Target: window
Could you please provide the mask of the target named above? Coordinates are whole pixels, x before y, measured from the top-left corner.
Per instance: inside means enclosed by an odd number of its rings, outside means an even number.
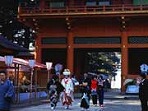
[[[65,40],[67,40],[66,37],[44,37],[43,39],[42,37],[41,43],[44,44],[66,44],[67,41]]]
[[[146,36],[138,36],[140,37],[136,36],[130,36],[128,39],[128,43],[131,44],[146,44],[147,43],[148,45],[148,37]]]
[[[121,42],[120,37],[75,37],[74,42],[76,44],[120,44]]]
[[[86,6],[96,6],[97,5],[97,1],[95,0],[87,0],[86,2]]]
[[[65,7],[65,1],[63,0],[51,0],[49,4],[49,7],[52,8],[61,8]]]

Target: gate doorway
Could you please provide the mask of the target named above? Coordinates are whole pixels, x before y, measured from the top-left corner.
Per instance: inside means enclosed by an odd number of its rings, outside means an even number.
[[[116,88],[121,89],[121,50],[119,48],[115,48],[111,49],[110,48],[102,49],[98,48],[100,49],[75,49],[74,54],[74,73],[76,74],[77,78],[81,78],[83,75],[83,73],[87,72],[91,74],[95,74],[100,75],[98,74],[104,75],[105,79],[109,79],[110,85],[111,83],[111,88]]]
[[[67,55],[67,50],[65,49],[58,49],[54,48],[54,49],[53,49],[46,48],[42,49],[42,63],[46,64],[46,62],[53,62],[53,67],[51,71],[52,74],[55,74],[55,71],[54,66],[59,63],[60,64],[62,64],[65,69],[66,65],[66,61]]]

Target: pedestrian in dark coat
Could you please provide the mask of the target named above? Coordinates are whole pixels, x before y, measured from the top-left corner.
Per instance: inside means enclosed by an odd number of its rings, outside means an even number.
[[[99,102],[99,106],[102,107],[104,106],[104,81],[102,76],[99,76],[98,81],[98,90]]]
[[[141,73],[142,79],[139,85],[139,98],[141,102],[141,105],[142,111],[148,111],[148,75],[142,74]]]
[[[9,79],[7,79],[6,74],[6,72],[4,71],[0,71],[0,111],[10,111],[12,100],[13,102],[14,96],[14,89],[13,85]]]
[[[88,110],[90,105],[90,101],[91,87],[91,79],[89,78],[87,73],[84,73],[84,77],[80,82],[81,91],[82,95],[82,98],[80,106],[82,109],[87,109]]]

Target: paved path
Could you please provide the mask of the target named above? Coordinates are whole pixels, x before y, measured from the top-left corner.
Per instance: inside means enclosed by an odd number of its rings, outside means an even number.
[[[109,99],[105,99],[105,103],[104,101],[105,104],[104,111],[140,111],[140,104],[139,100],[131,100],[119,99],[113,100]],[[50,105],[46,103],[45,105],[45,103],[40,105],[35,106],[31,106],[17,109],[13,109],[12,111],[53,111],[50,109]],[[69,108],[71,109],[65,109],[64,106],[62,106],[60,102],[58,104],[55,110],[56,111],[81,111],[81,108],[79,107],[80,105],[80,99],[75,99],[75,101],[71,107]],[[90,110],[88,111],[99,111],[100,108],[98,106],[96,107],[91,104]]]

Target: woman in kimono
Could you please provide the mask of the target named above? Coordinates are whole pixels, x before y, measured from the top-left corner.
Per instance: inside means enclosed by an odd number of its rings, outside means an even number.
[[[63,91],[64,91],[64,87],[62,85],[59,81],[59,79],[57,75],[53,75],[53,76],[49,82],[48,81],[47,88],[49,92],[49,95],[51,107],[52,110],[55,109],[59,98],[60,93]]]
[[[64,87],[65,88],[62,96],[62,102],[64,106],[65,104],[65,109],[68,109],[70,104],[71,106],[72,104],[72,97],[71,99],[74,89],[73,83],[70,77],[70,73],[69,69],[65,69],[63,73],[64,77],[61,82],[61,83]]]

